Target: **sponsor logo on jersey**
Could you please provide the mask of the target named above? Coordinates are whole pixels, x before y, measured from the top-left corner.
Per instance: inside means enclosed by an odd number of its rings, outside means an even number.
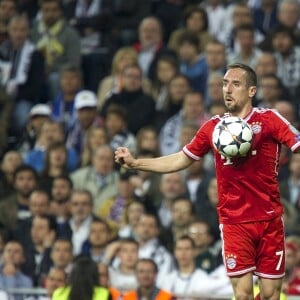
[[[226,262],[227,268],[231,270],[235,268],[237,264],[236,261],[236,256],[232,254],[228,255],[226,257]]]
[[[251,124],[251,128],[254,134],[256,134],[260,133],[262,129],[261,122],[254,122]]]

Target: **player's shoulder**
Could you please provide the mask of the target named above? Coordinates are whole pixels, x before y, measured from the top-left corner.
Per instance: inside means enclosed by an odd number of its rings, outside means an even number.
[[[276,109],[270,108],[255,107],[253,110],[252,115],[252,116],[262,118],[266,121],[268,120],[272,122],[275,119],[280,119],[283,121],[287,122],[285,119]]]
[[[256,107],[253,109],[253,113],[256,114],[264,115],[267,114],[272,114],[276,111],[274,109],[261,107]]]

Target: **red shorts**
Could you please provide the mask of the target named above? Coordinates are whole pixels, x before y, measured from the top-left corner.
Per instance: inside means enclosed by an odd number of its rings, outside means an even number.
[[[227,275],[232,277],[241,275],[250,272],[254,272],[254,274],[260,277],[274,279],[284,277],[285,271],[284,231],[283,222],[281,217],[276,218],[268,221],[259,221],[251,223],[231,224],[220,224],[220,228],[223,245],[223,260],[227,271]]]

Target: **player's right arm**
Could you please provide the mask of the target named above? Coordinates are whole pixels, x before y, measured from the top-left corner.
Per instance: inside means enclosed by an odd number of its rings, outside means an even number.
[[[132,169],[146,171],[150,171],[160,173],[169,173],[181,170],[186,168],[192,164],[193,160],[187,156],[181,151],[170,155],[153,158],[134,158],[126,147],[118,147],[115,152],[115,161],[123,166],[128,169]]]

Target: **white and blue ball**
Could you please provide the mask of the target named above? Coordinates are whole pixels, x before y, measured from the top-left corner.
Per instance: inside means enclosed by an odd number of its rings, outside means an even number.
[[[252,130],[250,126],[247,122],[242,119],[238,117],[226,117],[219,122],[215,127],[213,132],[212,139],[215,149],[223,156],[231,158],[239,156],[246,156],[250,149],[253,136]]]

